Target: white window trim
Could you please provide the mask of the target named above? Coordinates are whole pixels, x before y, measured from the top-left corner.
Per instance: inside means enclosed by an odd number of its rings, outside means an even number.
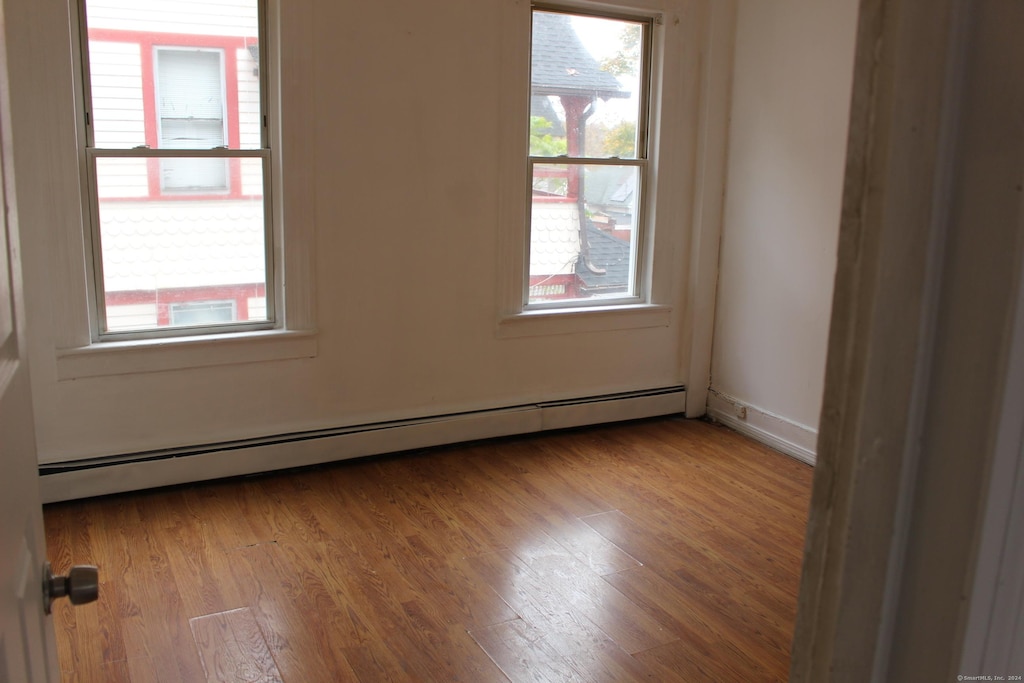
[[[667,305],[645,304],[617,304],[604,306],[591,305],[572,308],[546,309],[532,309],[515,316],[508,316],[501,321],[498,332],[499,338],[510,338],[559,334],[659,327],[666,327],[671,324],[673,307]]]
[[[242,332],[151,340],[135,340],[105,343],[57,351],[57,380],[66,380],[113,375],[133,374],[234,364],[315,357],[317,353],[317,339],[314,331],[285,331],[272,330],[261,332]]]
[[[170,370],[229,364],[315,357],[317,352],[314,316],[315,246],[314,206],[312,169],[301,161],[313,155],[312,91],[304,79],[312,70],[313,22],[311,0],[289,0],[287,13],[282,13],[280,0],[265,0],[267,46],[261,46],[262,60],[267,69],[266,112],[271,145],[276,149],[271,170],[272,209],[275,238],[273,255],[280,308],[275,329],[200,336],[174,336],[137,340],[94,342],[89,312],[90,288],[86,265],[88,253],[84,212],[78,210],[79,219],[61,223],[60,237],[51,253],[56,374],[59,380]],[[78,192],[87,192],[86,154],[79,154],[79,176],[83,184]],[[77,11],[73,5],[69,13],[74,19],[68,38],[78,41]],[[76,80],[77,113],[84,112],[82,81]],[[77,50],[70,50],[77,80],[81,78],[81,57]],[[86,134],[82,115],[76,116],[79,140]],[[290,46],[282,60],[282,44]],[[69,190],[81,206],[80,195]]]
[[[541,7],[602,14],[654,18],[650,70],[651,77],[644,240],[638,257],[638,296],[582,303],[525,305],[528,264],[530,194],[528,190],[528,138],[532,5],[528,3],[505,3],[503,25],[520,29],[503,31],[501,72],[506,86],[502,91],[499,124],[503,132],[499,158],[499,310],[496,335],[500,338],[665,326],[672,324],[674,302],[680,300],[677,277],[680,267],[670,258],[685,241],[686,220],[682,220],[681,193],[666,193],[668,200],[658,201],[658,187],[670,183],[691,181],[686,164],[661,158],[666,131],[678,144],[679,130],[666,130],[660,110],[668,102],[680,105],[683,95],[682,55],[687,46],[684,40],[700,30],[694,28],[680,29],[678,18],[665,22],[662,8],[644,0],[623,0],[613,5],[572,0],[554,3],[540,3]]]

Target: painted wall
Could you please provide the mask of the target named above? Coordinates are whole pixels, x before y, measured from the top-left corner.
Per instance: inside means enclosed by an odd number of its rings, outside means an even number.
[[[801,457],[812,459],[823,389],[826,347],[835,268],[858,2],[854,0],[817,1],[813,0],[740,0],[738,11],[729,149],[709,406],[710,413]]]
[[[284,216],[313,229],[301,249],[312,253],[316,355],[261,362],[232,362],[169,371],[61,376],[61,351],[84,302],[66,300],[53,273],[81,271],[82,245],[67,237],[81,230],[72,57],[68,47],[67,0],[11,0],[7,22],[17,30],[12,82],[19,201],[27,235],[24,251],[40,461],[50,462],[576,397],[678,385],[687,381],[679,351],[688,332],[684,299],[686,270],[663,273],[665,321],[652,325],[610,324],[593,331],[546,328],[541,334],[501,335],[500,195],[510,167],[498,150],[521,122],[503,112],[504,88],[523,80],[502,57],[509,41],[528,40],[528,5],[512,1],[448,0],[432,4],[411,0],[364,4],[355,16],[350,6],[322,0],[298,0],[280,4],[281,19],[293,40],[280,46],[284,88],[301,98],[280,102],[286,168],[299,169],[284,181]],[[665,11],[674,46],[664,53],[667,111],[659,132],[671,184],[661,193],[675,220],[658,226],[657,257],[680,265],[688,261],[689,172],[678,159],[692,159],[696,131],[681,124],[698,120],[696,28],[699,3],[681,0],[633,3]],[[510,10],[524,19],[515,35],[506,20]],[[310,179],[298,189],[288,183],[300,176]]]

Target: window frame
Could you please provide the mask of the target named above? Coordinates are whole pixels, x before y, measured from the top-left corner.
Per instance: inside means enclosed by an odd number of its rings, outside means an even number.
[[[283,289],[277,262],[281,249],[275,224],[276,212],[273,200],[278,186],[274,184],[273,167],[277,161],[273,152],[269,99],[271,84],[268,43],[268,5],[273,0],[255,0],[257,9],[257,49],[259,68],[259,146],[247,148],[226,146],[210,149],[170,149],[152,148],[144,144],[128,148],[96,148],[90,63],[87,0],[74,0],[77,10],[77,42],[75,60],[80,85],[79,102],[81,108],[82,142],[78,145],[83,183],[83,207],[86,286],[90,342],[97,345],[145,340],[187,339],[199,336],[262,332],[284,329],[284,320],[278,305],[283,299]],[[124,331],[108,330],[100,229],[97,163],[102,158],[158,159],[173,158],[218,158],[229,164],[231,159],[260,158],[262,167],[262,186],[264,257],[264,285],[266,301],[266,320],[223,323],[197,326],[165,327]],[[230,171],[227,180],[228,190],[190,191],[164,190],[160,181],[160,200],[170,201],[231,196],[232,192]],[[195,48],[153,43],[152,79],[157,80],[156,52],[161,49]],[[227,133],[229,110],[224,107],[224,125]],[[226,55],[221,54],[221,71],[223,80]],[[227,100],[227,88],[222,79],[222,97]],[[157,111],[155,122],[158,135],[160,117]]]
[[[653,104],[659,94],[654,75],[656,28],[662,21],[660,13],[646,12],[638,9],[608,8],[579,3],[565,4],[542,2],[532,2],[529,8],[530,26],[527,53],[529,75],[524,102],[528,104],[533,96],[532,70],[533,42],[533,26],[535,11],[632,22],[641,26],[641,61],[638,82],[642,90],[638,106],[635,156],[631,158],[559,155],[555,156],[530,155],[528,133],[529,126],[525,124],[526,146],[525,221],[520,300],[517,312],[522,314],[607,309],[617,310],[632,308],[650,303],[649,275],[652,265],[648,245],[652,240],[654,208],[653,198],[655,155],[652,142]],[[637,191],[639,195],[630,251],[633,256],[626,292],[621,295],[530,302],[530,270],[533,227],[533,180],[536,165],[588,167],[593,166],[631,167],[637,169]]]

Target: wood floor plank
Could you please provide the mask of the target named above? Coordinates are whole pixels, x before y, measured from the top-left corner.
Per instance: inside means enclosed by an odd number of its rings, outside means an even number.
[[[585,616],[609,635],[619,647],[628,652],[644,650],[677,639],[674,635],[656,618],[623,595],[552,539],[539,535],[533,543],[519,547],[514,551],[517,558],[543,586],[561,596],[564,601]]]
[[[568,661],[544,639],[544,632],[518,619],[471,632],[472,637],[500,668],[511,681],[537,683],[585,683],[586,679],[572,668]]]
[[[610,637],[625,652],[640,651],[675,639],[674,635],[669,632],[650,615],[637,608],[608,584],[603,584],[604,590],[594,584],[577,591],[572,584],[573,575],[567,573],[561,581],[551,572],[543,570],[538,574],[516,557],[505,550],[468,559],[482,580],[488,583],[528,623],[537,627],[559,630],[566,626],[571,629],[584,618]]]
[[[135,628],[132,632],[134,649],[128,644],[128,634],[124,632],[129,658],[140,655],[148,658],[157,666],[161,680],[186,682],[202,679],[202,667],[192,642],[192,635],[188,625],[189,614],[184,609],[180,589],[170,569],[162,539],[158,529],[149,529],[144,525],[134,531],[123,529],[127,539],[127,550],[132,559],[132,571],[125,576],[126,591],[134,611],[131,621]]]
[[[234,550],[236,561],[231,565],[237,580],[244,589],[254,617],[283,679],[325,683],[357,680],[347,661],[331,639],[332,633],[327,627],[330,622],[320,618],[323,609],[314,599],[324,591],[312,585],[305,572],[311,572],[313,568],[302,569],[289,560],[288,553],[277,543],[271,542]]]
[[[191,630],[204,668],[207,683],[232,683],[239,681],[258,683],[284,683],[255,618],[247,607],[190,619]]]
[[[525,479],[508,479],[499,472],[492,476],[483,473],[487,466],[476,470],[482,473],[465,484],[466,488],[475,488],[483,495],[500,502],[506,516],[513,516],[522,528],[539,528],[562,545],[578,560],[587,565],[590,570],[598,574],[611,573],[640,565],[637,561],[584,523],[563,505],[562,499],[557,496],[547,495],[541,489]],[[548,473],[541,481],[552,478],[553,473]],[[467,467],[472,468],[479,467],[476,463],[470,463]]]
[[[211,543],[225,553],[240,548],[247,547],[274,540],[274,534],[270,523],[260,511],[263,505],[257,505],[256,498],[262,498],[262,490],[253,479],[208,482],[202,486],[183,488],[183,503],[195,519],[200,520]]]
[[[695,676],[700,672],[715,671],[715,675],[707,678],[702,675],[695,680],[743,680],[744,676],[780,670],[785,666],[772,644],[765,641],[762,634],[750,630],[736,619],[735,615],[708,604],[701,595],[689,591],[678,582],[662,576],[653,568],[646,566],[602,577],[638,604],[642,605],[679,636],[680,641],[669,647],[650,648],[662,652],[675,652],[680,661],[695,662],[695,668],[683,668]],[[637,655],[646,662],[641,653]],[[744,648],[736,647],[741,642]]]
[[[712,613],[732,615],[731,623],[741,625],[753,644],[765,645],[781,657],[788,657],[792,625],[795,619],[796,594],[794,589],[788,600],[778,596],[780,588],[767,583],[759,576],[736,571],[702,540],[694,540],[687,547],[663,534],[658,534],[617,511],[591,516],[585,519],[603,534],[624,545],[628,551],[640,558],[650,558],[648,565],[661,568],[663,575],[683,584],[691,594],[700,596],[701,601]],[[666,545],[671,548],[667,556],[665,549]],[[778,607],[778,614],[771,610]]]
[[[400,633],[391,638],[392,630],[397,630],[394,618],[389,618],[366,597],[367,592],[358,576],[350,571],[346,563],[340,560],[339,553],[344,554],[333,542],[295,547],[294,552],[308,557],[317,577],[307,577],[305,586],[318,618],[324,621],[329,630],[331,640],[342,653],[359,681],[421,681],[420,673],[411,662],[405,662],[402,651],[409,641]]]
[[[101,602],[73,608],[64,600],[55,605],[54,619],[64,682],[194,683],[205,680],[230,680],[230,672],[287,683],[470,681],[684,682],[785,680],[788,666],[812,469],[721,427],[671,417],[534,436],[525,436],[339,463],[311,469],[53,505],[44,509],[50,557],[60,564],[91,563],[100,566]]]
[[[477,583],[465,574],[460,558],[442,556],[418,535],[406,538],[405,543],[395,548],[395,552],[402,563],[404,575],[415,581],[418,594],[429,598],[436,605],[434,609],[449,623],[471,628],[486,626],[510,620],[516,616],[511,607],[506,603],[488,586]]]

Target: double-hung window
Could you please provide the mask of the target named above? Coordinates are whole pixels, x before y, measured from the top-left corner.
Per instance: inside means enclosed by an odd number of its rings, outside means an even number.
[[[266,118],[266,70],[260,67],[265,50],[263,0],[164,0],[158,3],[117,0],[82,0],[80,12],[85,116],[83,161],[87,185],[93,337],[97,341],[274,328],[276,321],[274,250],[270,196],[271,151]]]
[[[648,142],[651,65],[652,19],[536,6],[532,18],[528,176],[530,197],[528,256],[528,275],[524,295],[524,308],[554,308],[592,304],[636,303],[642,300],[642,269],[649,205],[646,191],[650,178]]]

